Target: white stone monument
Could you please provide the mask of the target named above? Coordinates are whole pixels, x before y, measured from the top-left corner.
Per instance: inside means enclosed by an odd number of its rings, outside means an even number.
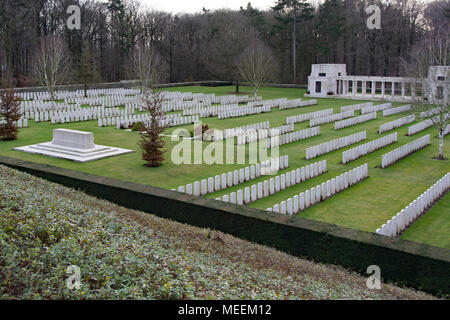
[[[97,145],[94,142],[94,137],[93,133],[66,129],[53,129],[53,138],[51,142],[41,143],[28,146],[14,148],[14,150],[30,153],[44,155],[52,157],[66,159],[78,162],[86,162],[129,153],[134,152],[133,150]]]

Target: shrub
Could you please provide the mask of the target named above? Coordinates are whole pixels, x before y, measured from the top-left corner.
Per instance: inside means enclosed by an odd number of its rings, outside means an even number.
[[[140,132],[145,131],[145,124],[142,122],[138,122],[136,123],[135,123],[131,129],[132,131],[136,131]]]

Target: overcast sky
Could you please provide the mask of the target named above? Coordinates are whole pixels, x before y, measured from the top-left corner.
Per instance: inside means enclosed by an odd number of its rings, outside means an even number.
[[[252,6],[263,10],[267,9],[275,4],[276,0],[205,0],[138,0],[143,4],[148,7],[156,10],[174,13],[192,13],[201,12],[203,7],[210,10],[225,8],[230,9],[238,10],[241,6],[245,8],[248,2],[251,2]],[[323,0],[311,0],[307,2],[314,3],[314,4],[323,2]],[[430,2],[433,0],[423,0],[426,2]]]
[[[208,10],[220,9],[220,8],[239,9],[242,5],[242,7],[246,7],[248,2],[251,2],[253,7],[260,9],[267,9],[275,4],[275,0],[203,0],[140,0],[140,2],[151,8],[163,11],[174,13],[178,13],[182,12],[191,13],[200,12],[204,6]]]

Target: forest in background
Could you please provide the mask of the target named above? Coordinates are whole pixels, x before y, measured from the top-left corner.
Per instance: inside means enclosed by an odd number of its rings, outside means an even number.
[[[282,83],[306,84],[312,63],[346,63],[348,75],[399,76],[405,75],[402,65],[410,61],[414,53],[424,42],[438,34],[449,34],[450,4],[448,0],[425,1],[417,0],[326,0],[322,3],[314,5],[308,1],[294,0],[274,0],[273,8],[263,11],[254,8],[250,3],[239,10],[207,10],[194,14],[175,15],[146,7],[137,0],[0,0],[0,75],[2,79],[11,77],[17,86],[37,85],[37,80],[33,75],[37,54],[43,41],[50,36],[62,39],[67,56],[68,68],[64,83],[85,83],[88,76],[90,82],[112,82],[134,78],[130,68],[133,50],[143,42],[149,44],[159,58],[158,62],[161,68],[161,82],[176,82],[210,80],[240,80],[236,66],[247,47],[256,40],[262,43],[262,48],[271,54],[277,65],[273,72],[273,80]],[[369,29],[366,24],[369,15],[364,11],[369,4],[377,4],[381,10],[381,30]],[[81,30],[70,30],[67,26],[67,8],[71,5],[78,5],[81,10]]]

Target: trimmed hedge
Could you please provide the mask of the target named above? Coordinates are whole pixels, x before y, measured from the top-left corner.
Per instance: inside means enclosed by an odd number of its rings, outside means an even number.
[[[0,156],[0,163],[5,165],[66,186],[82,190],[89,194],[112,202],[125,207],[151,213],[158,216],[199,227],[215,229],[247,240],[274,247],[287,253],[324,263],[340,265],[365,275],[368,265],[378,265],[381,269],[381,275],[385,281],[392,281],[398,285],[412,287],[439,296],[449,296],[450,286],[450,250],[399,239],[393,239],[372,233],[354,230],[322,222],[295,217],[281,217],[267,212],[244,206],[238,206],[200,197],[196,197],[160,188],[133,183],[89,174],[42,164],[34,163]]]

